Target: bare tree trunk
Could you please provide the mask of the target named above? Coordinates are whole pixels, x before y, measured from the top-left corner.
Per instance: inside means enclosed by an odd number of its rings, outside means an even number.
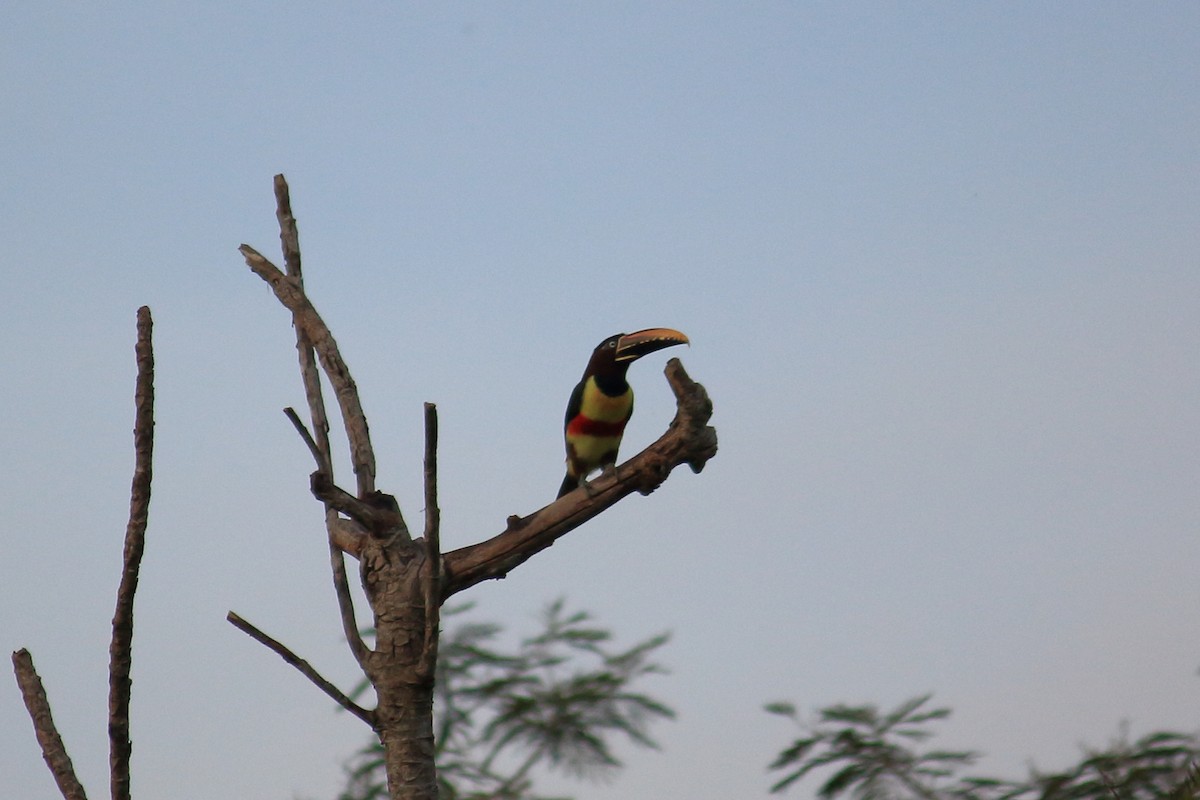
[[[422,544],[395,540],[388,542],[370,538],[361,555],[362,582],[375,614],[376,644],[366,661],[367,673],[376,691],[378,702],[374,712],[375,726],[384,750],[389,793],[393,800],[437,800],[438,790],[434,757],[434,738],[432,716],[435,654],[424,653],[430,642],[425,603],[428,596],[422,578],[428,571],[429,562]],[[432,646],[436,648],[436,629],[432,637]]]

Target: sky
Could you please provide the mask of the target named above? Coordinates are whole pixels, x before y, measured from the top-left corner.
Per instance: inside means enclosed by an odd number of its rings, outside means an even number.
[[[165,3],[9,4],[0,13],[0,533],[0,646],[30,649],[80,777],[96,796],[107,782],[107,650],[132,474],[135,311],[145,303],[154,312],[157,393],[153,499],[136,609],[132,723],[135,797],[331,798],[342,784],[342,765],[370,733],[276,657],[223,621],[231,609],[286,643],[343,688],[357,681],[331,592],[320,506],[307,493],[310,456],[279,410],[303,404],[289,316],[236,252],[243,241],[278,260],[272,175],[286,174],[300,227],[307,287],[349,362],[372,428],[380,488],[397,496],[410,522],[421,518],[422,401],[440,408],[442,537],[447,550],[481,541],[552,499],[562,473],[561,412],[594,344],[614,332],[666,325],[688,333],[692,347],[646,357],[629,374],[639,397],[622,456],[653,442],[674,413],[661,366],[674,354],[710,392],[721,450],[700,475],[679,469],[652,497],[631,497],[499,581],[470,589],[476,616],[529,634],[543,605],[563,596],[629,643],[670,630],[661,660],[671,671],[643,686],[679,713],[654,729],[660,752],[617,748],[627,767],[606,784],[538,783],[582,800],[767,797],[769,762],[799,731],[761,709],[766,702],[895,704],[922,692],[955,711],[931,744],[987,753],[976,773],[1010,776],[1065,766],[1118,733],[1200,728],[1200,506],[1200,6],[1193,3]],[[0,680],[0,794],[37,800],[57,797],[14,683]]]

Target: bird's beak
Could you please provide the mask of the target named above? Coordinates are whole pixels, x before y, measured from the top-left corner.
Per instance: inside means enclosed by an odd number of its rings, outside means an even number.
[[[618,340],[615,355],[616,361],[633,361],[643,356],[667,347],[682,344],[689,344],[689,339],[682,332],[667,328],[651,328],[624,335]]]

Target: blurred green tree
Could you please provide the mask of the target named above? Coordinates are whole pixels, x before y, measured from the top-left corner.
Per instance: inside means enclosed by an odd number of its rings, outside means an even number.
[[[541,631],[506,651],[499,643],[504,629],[493,623],[464,622],[440,637],[435,692],[436,759],[442,800],[550,800],[534,794],[533,775],[539,767],[579,778],[602,778],[622,765],[613,750],[613,738],[625,738],[642,747],[658,747],[648,732],[652,721],[675,716],[666,705],[634,687],[645,676],[666,672],[651,657],[669,638],[662,633],[624,650],[613,649],[611,631],[595,624],[587,612],[568,612],[562,599],[549,604],[541,616]],[[338,800],[370,800],[387,797],[382,748],[377,742],[358,752],[347,766],[348,784]],[[463,614],[471,605],[444,611],[444,616]]]
[[[804,733],[778,754],[768,769],[784,773],[771,788],[772,794],[781,792],[816,772],[823,780],[816,794],[823,800],[833,800],[845,794],[860,800],[1191,800],[1200,796],[1200,738],[1196,734],[1161,731],[1131,741],[1126,730],[1103,750],[1087,749],[1079,763],[1062,772],[1042,773],[1033,769],[1025,779],[1014,780],[964,775],[964,770],[974,764],[980,754],[970,751],[934,749],[922,751],[917,746],[932,736],[931,724],[950,715],[948,707],[926,710],[929,694],[908,700],[886,714],[873,705],[834,705],[819,710],[814,723],[805,723],[791,703],[777,702],[766,705],[767,712],[792,719]]]

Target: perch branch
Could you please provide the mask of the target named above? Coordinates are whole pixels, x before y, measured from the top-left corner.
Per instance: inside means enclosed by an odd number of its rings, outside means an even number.
[[[446,553],[444,559],[445,579],[443,599],[484,580],[500,578],[536,553],[552,545],[556,539],[576,528],[633,492],[648,494],[660,485],[675,466],[686,463],[697,473],[717,451],[716,431],[707,424],[713,408],[703,386],[691,380],[677,359],[670,359],[664,372],[677,400],[677,412],[667,432],[643,451],[612,471],[604,473],[588,484],[585,491],[576,490],[527,517],[510,517],[505,531],[483,542]]]
[[[336,702],[348,711],[374,728],[374,714],[358,705],[334,685],[323,677],[306,661],[300,658],[286,646],[269,636],[231,610],[227,615],[227,620],[236,627],[280,656],[285,662],[294,667]]]
[[[133,621],[133,605],[144,547],[151,490],[154,423],[154,360],[152,344],[152,319],[149,307],[142,306],[137,313],[137,321],[134,447],[135,465],[131,489],[130,513],[124,542],[124,561],[112,625],[109,673],[109,709],[110,775],[112,800],[130,800],[130,763],[131,751],[129,709],[130,704]]]
[[[51,772],[64,800],[86,800],[86,794],[76,775],[70,758],[54,723],[43,684],[34,667],[31,656],[27,650],[21,649],[12,654],[15,677],[34,727],[35,734],[42,751],[44,759]]]

